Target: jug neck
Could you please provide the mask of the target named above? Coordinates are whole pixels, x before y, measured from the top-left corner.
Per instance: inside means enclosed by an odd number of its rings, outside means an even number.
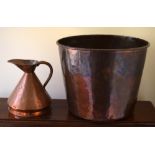
[[[26,73],[34,73],[35,69],[36,69],[37,65],[31,66],[24,66],[16,65],[16,66]]]

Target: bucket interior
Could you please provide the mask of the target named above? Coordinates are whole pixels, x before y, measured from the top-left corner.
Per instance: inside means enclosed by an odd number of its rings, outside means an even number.
[[[77,48],[94,49],[105,49],[109,50],[122,49],[141,48],[147,47],[149,44],[148,42],[142,39],[131,37],[124,36],[110,35],[83,35],[79,36],[74,36],[68,37],[58,40],[57,44],[69,47]]]

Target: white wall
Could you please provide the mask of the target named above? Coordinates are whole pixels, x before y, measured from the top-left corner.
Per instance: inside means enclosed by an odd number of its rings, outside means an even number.
[[[7,63],[7,60],[14,58],[31,59],[41,60],[45,60],[49,62],[53,65],[54,71],[53,77],[47,87],[47,89],[52,98],[65,98],[65,92],[62,75],[60,64],[58,49],[56,42],[58,39],[66,36],[82,34],[111,34],[128,35],[142,38],[147,40],[151,43],[151,47],[148,50],[148,52],[142,80],[139,93],[139,99],[146,100],[150,100],[155,104],[155,60],[154,62],[155,54],[155,28],[0,28],[0,97],[8,97],[11,92],[18,82],[21,77],[23,73],[18,68],[11,64]],[[49,71],[47,67],[43,66],[39,66],[36,71],[38,76],[42,82],[45,81]]]

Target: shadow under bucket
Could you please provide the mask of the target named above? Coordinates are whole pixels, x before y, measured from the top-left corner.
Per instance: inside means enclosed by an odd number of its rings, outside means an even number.
[[[137,96],[139,87],[144,65],[146,54],[147,48],[150,44],[146,41],[138,38],[124,36],[110,35],[82,35],[80,36],[74,36],[63,38],[57,41],[59,48],[62,68],[64,76],[66,87],[67,96],[69,107],[69,111],[73,114],[79,117],[90,120],[97,121],[105,121],[116,120],[121,119],[128,116],[132,111],[137,100]]]

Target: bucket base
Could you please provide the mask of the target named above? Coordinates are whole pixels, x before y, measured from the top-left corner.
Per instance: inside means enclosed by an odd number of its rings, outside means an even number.
[[[39,110],[32,110],[26,111],[20,110],[16,110],[10,107],[8,107],[9,112],[15,116],[15,118],[26,117],[36,117],[44,115],[50,112],[50,108],[47,108],[49,107]]]
[[[105,117],[106,118],[91,118],[86,116],[82,116],[78,114],[77,114],[74,112],[70,111],[71,115],[73,115],[75,117],[89,121],[94,122],[110,122],[108,123],[116,121],[124,120],[128,118],[133,115],[133,108],[130,112],[125,115],[121,117],[119,117],[115,119],[109,119]]]

